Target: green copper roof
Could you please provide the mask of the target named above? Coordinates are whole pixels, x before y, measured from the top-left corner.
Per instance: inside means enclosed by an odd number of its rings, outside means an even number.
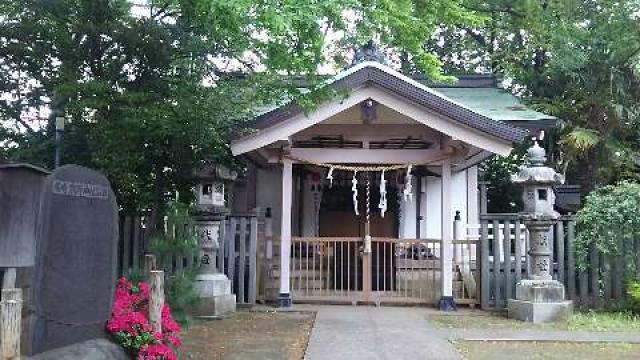
[[[495,88],[458,88],[452,87],[446,88],[433,88],[434,91],[442,94],[456,101],[485,116],[495,120],[507,121],[517,123],[513,125],[525,125],[519,122],[530,121],[548,123],[547,126],[555,124],[557,118],[531,109],[522,104],[519,99],[510,93],[503,89]]]

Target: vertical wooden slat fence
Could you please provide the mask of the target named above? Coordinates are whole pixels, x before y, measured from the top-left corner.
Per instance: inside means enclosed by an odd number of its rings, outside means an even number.
[[[622,258],[605,257],[595,249],[591,249],[588,256],[590,267],[583,272],[576,267],[575,247],[576,225],[576,216],[563,216],[552,229],[550,235],[552,250],[553,278],[561,282],[565,285],[567,299],[573,300],[576,307],[587,308],[601,308],[625,297],[624,280],[625,266],[630,266],[637,273],[640,265],[637,258],[631,263]],[[480,301],[482,309],[500,309],[505,307],[507,298],[515,298],[515,284],[521,279],[526,278],[529,270],[530,259],[527,253],[528,247],[528,233],[517,214],[481,214],[480,275]],[[620,245],[639,249],[640,239],[630,239],[625,243]]]
[[[367,254],[363,253],[364,245],[363,239],[358,237],[292,237],[292,243],[290,279],[293,302],[364,303],[385,304],[436,304],[441,296],[440,239],[405,239],[374,237],[371,244],[371,253]],[[475,262],[477,240],[453,240],[452,246],[455,250],[456,258],[450,271],[454,273],[454,297],[458,304],[476,304],[478,291],[475,279],[478,275]]]
[[[258,240],[263,230],[260,226],[260,212],[253,214],[227,216],[220,229],[221,233],[217,258],[217,264],[219,271],[224,272],[232,282],[232,287],[237,299],[237,303],[251,305],[255,304],[257,297],[257,252]],[[118,275],[126,275],[135,270],[139,270],[144,262],[144,256],[148,252],[149,240],[144,238],[145,230],[144,217],[137,217],[123,216],[120,221],[120,235],[118,253]],[[194,252],[171,254],[157,259],[159,269],[163,269],[168,276],[197,268],[199,264],[199,252],[197,248]],[[193,229],[181,224],[171,224],[167,223],[164,230],[177,238],[193,234]]]

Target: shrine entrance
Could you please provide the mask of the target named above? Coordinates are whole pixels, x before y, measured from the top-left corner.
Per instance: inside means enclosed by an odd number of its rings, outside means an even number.
[[[398,239],[398,232],[401,195],[406,172],[396,171],[387,174],[386,194],[387,208],[383,217],[380,208],[380,172],[357,173],[357,197],[358,215],[354,210],[352,179],[347,172],[335,173],[332,185],[324,187],[319,215],[319,237],[293,237],[290,274],[292,294],[296,302],[363,303],[414,303],[435,304],[439,299],[439,262],[436,257],[438,240],[416,239]],[[365,250],[366,235],[370,235],[370,249]]]

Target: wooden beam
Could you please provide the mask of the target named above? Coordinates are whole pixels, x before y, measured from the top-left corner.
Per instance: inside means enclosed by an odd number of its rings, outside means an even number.
[[[391,138],[405,138],[409,136],[435,142],[439,142],[442,134],[422,124],[416,122],[415,124],[377,124],[373,125],[355,124],[319,124],[302,131],[292,136],[294,140],[309,138],[315,136],[328,136],[345,135],[346,139],[351,140],[367,139],[374,140],[385,140]]]
[[[465,170],[470,167],[474,166],[494,155],[492,153],[487,151],[479,150],[478,152],[468,157],[463,161],[455,165],[452,169],[454,173]]]
[[[445,151],[428,149],[424,150],[404,149],[328,149],[306,148],[291,148],[288,155],[294,160],[313,163],[329,163],[334,164],[343,163],[366,164],[405,164],[410,163],[419,164],[431,161],[441,160],[448,153]],[[449,155],[454,157],[455,153]]]

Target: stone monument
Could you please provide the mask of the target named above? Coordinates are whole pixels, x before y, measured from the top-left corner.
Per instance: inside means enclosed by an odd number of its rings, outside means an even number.
[[[564,177],[545,165],[546,157],[545,150],[536,143],[528,150],[529,166],[524,168],[517,174],[512,176],[512,181],[523,185],[524,189],[523,195],[524,211],[521,217],[529,232],[529,249],[528,253],[531,257],[531,273],[528,279],[521,280],[516,286],[516,299],[508,299],[508,317],[536,323],[567,320],[572,310],[572,301],[565,301],[565,289],[562,283],[552,278],[553,266],[549,242],[553,240],[549,238],[551,228],[558,220],[560,215],[554,210],[555,196],[552,185],[564,183]]]
[[[194,218],[196,230],[200,241],[200,272],[196,278],[195,289],[200,298],[200,303],[194,310],[195,315],[201,317],[220,317],[234,312],[236,308],[236,296],[231,293],[231,282],[224,273],[224,269],[218,267],[217,262],[219,245],[221,240],[221,228],[228,210],[226,206],[229,201],[225,198],[231,192],[225,191],[238,176],[224,167],[213,164],[208,164],[195,175],[198,181],[196,189],[197,210]]]
[[[84,167],[73,165],[66,165],[55,170],[44,182],[37,231],[33,296],[30,340],[27,351],[30,355],[88,340],[106,337],[105,323],[110,316],[116,278],[117,247],[118,241],[118,219],[116,199],[108,181],[102,174]]]

